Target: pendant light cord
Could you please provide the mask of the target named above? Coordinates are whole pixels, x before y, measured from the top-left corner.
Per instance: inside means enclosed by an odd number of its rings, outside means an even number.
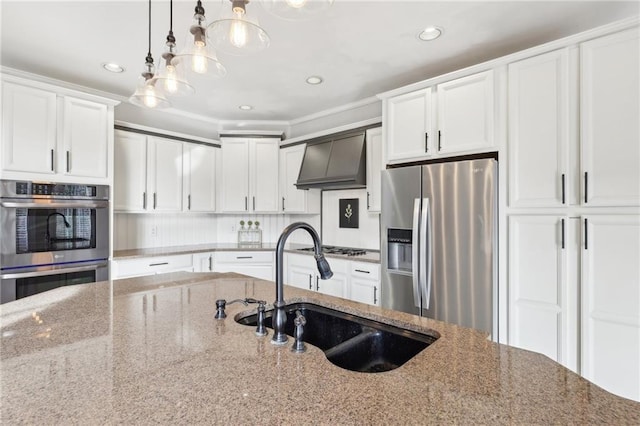
[[[151,0],[149,0],[148,5],[148,52],[146,60],[148,62],[153,63],[153,59],[151,53]]]
[[[172,27],[172,13],[173,11],[172,0],[170,0],[170,28],[169,33],[167,37],[167,42],[174,43],[175,43],[175,38],[173,34]]]

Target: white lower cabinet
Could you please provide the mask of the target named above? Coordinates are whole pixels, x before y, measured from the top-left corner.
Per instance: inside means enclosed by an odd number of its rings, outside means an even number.
[[[380,265],[378,264],[352,261],[350,267],[350,299],[356,301],[373,305],[380,306],[379,290],[380,286]]]
[[[141,258],[114,260],[112,262],[112,271],[111,276],[115,279],[152,275],[160,273],[176,272],[181,271],[190,272],[194,272],[193,258],[191,254],[180,254],[182,255],[157,256]]]
[[[636,215],[586,215],[581,218],[583,223],[582,266],[581,345],[582,375],[608,391],[633,400],[640,401],[640,217]]]
[[[285,284],[338,297],[347,297],[348,283],[349,261],[333,258],[327,258],[334,276],[327,280],[322,280],[318,273],[315,259],[312,255],[287,253]]]
[[[274,251],[221,251],[215,253],[214,260],[214,272],[233,272],[265,280],[274,281]]]
[[[617,395],[640,401],[640,216],[633,214],[588,214],[573,218],[557,215],[511,215],[508,222],[509,246],[509,344],[542,353],[570,368],[601,387]]]
[[[214,253],[207,252],[203,253],[193,253],[193,262],[194,272],[214,272]]]

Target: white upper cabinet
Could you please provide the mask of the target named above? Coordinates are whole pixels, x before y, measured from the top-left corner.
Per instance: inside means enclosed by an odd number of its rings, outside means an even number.
[[[294,185],[297,181],[305,150],[306,144],[301,144],[279,149],[279,167],[280,181],[281,211],[285,213],[320,213],[320,190],[300,190]]]
[[[146,207],[146,177],[147,151],[146,146],[147,137],[141,134],[116,130],[115,132],[114,165],[114,183],[113,200],[114,210],[119,211],[143,211]]]
[[[183,168],[184,172],[183,193],[183,210],[195,212],[214,212],[216,207],[216,162],[217,148],[205,145],[189,143],[183,143]]]
[[[437,96],[438,130],[436,146],[438,153],[445,154],[476,150],[488,148],[494,146],[494,96],[493,71],[487,71],[437,85]]]
[[[3,77],[2,86],[2,177],[12,179],[49,179],[59,181],[77,181],[81,177],[83,182],[108,183],[110,175],[110,150],[113,136],[113,105],[118,103],[107,100],[103,102],[57,93],[55,87],[41,84],[31,85],[29,81],[11,77]]]
[[[57,124],[57,97],[55,93],[39,89],[2,81],[2,131],[3,159],[2,163],[3,171],[19,171],[48,174],[54,174],[56,165],[55,154],[57,138],[56,134]]]
[[[281,205],[278,195],[278,184],[279,138],[237,138],[222,138],[221,208],[221,212],[246,212],[271,213],[280,211]]]
[[[494,72],[490,70],[441,83],[435,86],[391,97],[385,99],[383,106],[383,119],[388,163],[417,160],[460,153],[470,153],[487,151],[494,148]],[[432,123],[437,115],[437,126]]]
[[[147,205],[147,209],[151,209],[159,212],[174,212],[182,210],[182,143],[177,141],[155,137],[148,137],[147,148],[147,190],[150,201]]]
[[[582,200],[586,205],[601,206],[621,206],[640,205],[640,37],[638,27],[586,42],[580,46],[581,64],[581,109]]]
[[[568,122],[569,118],[568,52],[565,48],[510,64],[508,68],[509,108],[508,112],[509,132],[509,203],[511,207],[556,207],[567,203],[569,186],[567,181],[570,177],[568,164],[569,136]]]
[[[582,217],[584,224],[584,240],[582,246],[582,332],[581,336],[582,350],[582,375],[608,391],[640,402],[640,261],[640,218],[636,215],[587,215]]]
[[[370,212],[381,212],[381,171],[384,169],[382,155],[382,128],[378,127],[366,130],[366,174],[367,196],[367,210]]]
[[[129,132],[117,131],[115,144],[114,209],[121,211],[175,212],[182,210],[182,142],[156,137],[142,135]]]
[[[62,150],[58,154],[58,164],[66,164],[64,172],[69,175],[86,177],[103,178],[108,178],[108,153],[109,145],[108,134],[109,130],[108,111],[106,105],[81,99],[64,97],[63,119],[64,123]]]
[[[433,152],[432,145],[434,138],[432,127],[432,88],[428,88],[397,96],[387,99],[384,105],[384,126],[386,130],[387,156],[387,161],[402,160],[410,160],[428,155]]]

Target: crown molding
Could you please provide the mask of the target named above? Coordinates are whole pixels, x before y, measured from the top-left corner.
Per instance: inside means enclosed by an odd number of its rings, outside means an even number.
[[[315,113],[305,116],[294,119],[289,121],[290,125],[292,126],[317,119],[336,114],[346,111],[355,109],[375,103],[380,102],[380,99],[376,96],[372,96],[364,99],[328,109]]]
[[[212,145],[220,146],[220,141],[218,140],[201,137],[188,134],[161,129],[156,128],[120,120],[117,120],[113,123],[117,126],[123,127],[128,129],[135,130],[149,134],[173,137],[181,140],[185,140]]]
[[[280,143],[281,147],[289,146],[320,137],[364,127],[374,127],[374,126],[382,123],[382,117],[375,117],[373,118],[328,129],[284,140]]]

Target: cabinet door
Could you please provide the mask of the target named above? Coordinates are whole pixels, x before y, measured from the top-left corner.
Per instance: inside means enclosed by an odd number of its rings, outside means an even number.
[[[249,170],[251,186],[250,191],[251,196],[249,210],[256,212],[279,212],[280,206],[278,191],[279,178],[278,173],[279,149],[279,139],[264,138],[251,140],[250,166]]]
[[[513,207],[551,207],[562,206],[569,198],[567,194],[568,164],[568,112],[569,108],[568,91],[568,50],[562,49],[511,64],[508,69],[509,77],[509,204]]]
[[[63,134],[63,146],[59,153],[59,171],[68,175],[83,177],[108,178],[109,136],[108,109],[106,105],[65,96],[63,103],[63,115],[64,119]]]
[[[438,153],[450,153],[488,148],[494,146],[494,116],[493,71],[487,71],[440,84],[437,88],[438,122],[437,149]]]
[[[286,277],[285,284],[308,290],[314,290],[315,288],[316,264],[313,256],[305,255],[301,255],[286,253]]]
[[[636,215],[589,215],[583,217],[585,232],[582,250],[582,352],[582,375],[599,386],[615,394],[638,401],[640,399],[640,217]]]
[[[135,133],[116,130],[115,135],[114,160],[114,187],[113,196],[114,210],[119,211],[142,211],[146,209],[148,204],[146,185],[147,153],[147,147],[146,136]]]
[[[193,260],[194,272],[213,272],[213,259],[214,253],[193,253]]]
[[[351,277],[350,294],[350,299],[359,302],[379,306],[379,292],[378,285],[376,281],[355,277]]]
[[[315,280],[314,284],[316,290],[324,294],[345,298],[348,296],[349,278],[350,273],[349,270],[350,262],[348,261],[334,258],[326,258],[329,264],[333,273],[333,276],[327,280],[320,279],[317,272],[315,274]]]
[[[302,190],[298,190],[295,185],[297,181],[305,149],[305,144],[294,146],[280,149],[280,175],[281,207],[282,211],[288,213],[305,213],[306,207],[306,195],[308,191]]]
[[[582,176],[583,180],[582,201],[588,205],[600,205],[617,206],[640,205],[640,37],[638,28],[629,30],[583,43],[581,48],[581,130]]]
[[[204,145],[200,145],[189,143],[184,143],[183,148],[184,154],[183,158],[184,160],[183,164],[185,175],[183,198],[185,202],[183,206],[185,211],[202,212],[215,212],[216,175],[216,148]]]
[[[55,158],[57,122],[57,103],[56,94],[42,90],[2,81],[2,170],[51,174],[55,173]]]
[[[221,196],[221,211],[226,212],[244,212],[249,211],[249,164],[248,160],[249,156],[249,142],[245,139],[230,138],[222,140],[222,149],[221,153],[222,157]]]
[[[381,170],[383,170],[382,151],[382,128],[375,128],[366,130],[366,157],[367,203],[367,210],[370,212],[381,212]]]
[[[148,137],[148,154],[147,177],[147,186],[150,197],[147,208],[159,212],[173,212],[180,211],[182,207],[182,143],[167,139],[152,137]]]
[[[510,216],[508,224],[509,246],[509,323],[508,328],[509,344],[522,348],[542,353],[554,360],[576,371],[577,367],[577,288],[574,275],[570,281],[570,257],[576,258],[577,250],[574,233],[569,231],[577,224],[575,219],[571,224],[568,217],[560,216]]]
[[[427,155],[432,153],[433,149],[431,148],[434,137],[431,130],[432,126],[432,119],[431,88],[420,90],[391,98],[386,101],[386,118],[385,122],[386,130],[387,160],[404,160]]]

